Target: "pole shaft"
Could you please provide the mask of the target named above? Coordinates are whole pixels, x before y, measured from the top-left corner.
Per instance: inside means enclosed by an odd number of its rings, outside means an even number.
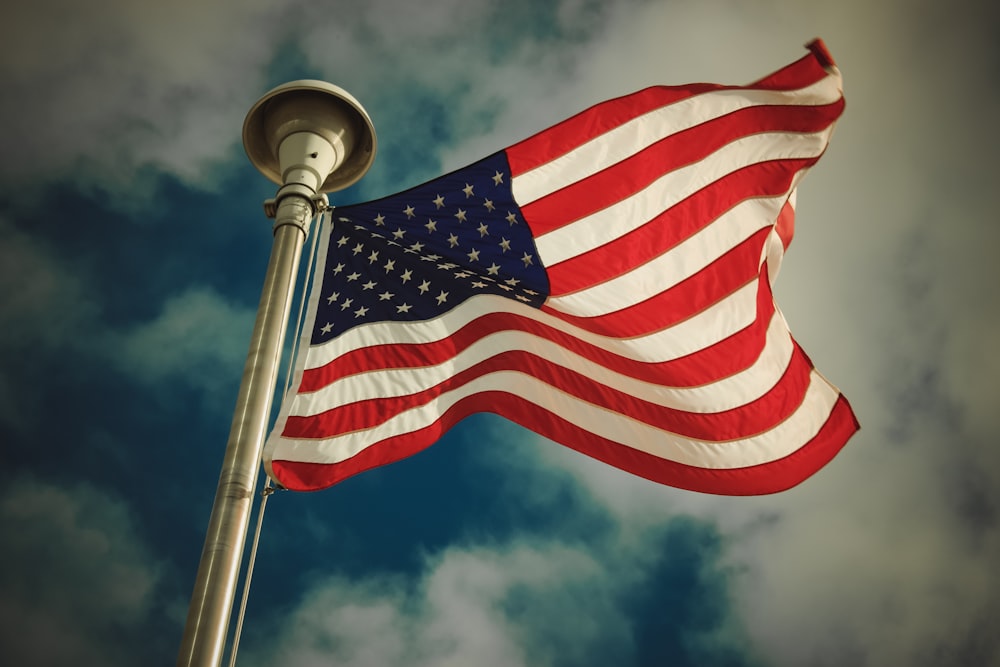
[[[178,667],[216,667],[221,663],[252,507],[253,495],[277,377],[279,361],[292,302],[301,251],[313,211],[311,202],[300,196],[288,196],[280,201],[276,218],[273,245],[242,378],[218,487],[210,518],[177,662]]]

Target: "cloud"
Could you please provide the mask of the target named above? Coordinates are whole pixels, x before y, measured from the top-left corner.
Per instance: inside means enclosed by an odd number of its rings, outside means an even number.
[[[262,86],[262,74],[272,50],[271,27],[278,12],[263,2],[222,2],[209,5],[186,1],[166,6],[158,3],[103,0],[83,6],[63,0],[44,0],[13,7],[0,28],[0,41],[4,50],[0,73],[5,92],[0,113],[8,132],[0,175],[6,182],[29,186],[43,174],[48,178],[74,177],[93,187],[117,192],[120,196],[143,187],[143,168],[170,172],[193,184],[212,177],[211,167],[238,145],[242,118]]]
[[[476,549],[454,549],[427,563],[427,570],[416,582],[400,576],[373,577],[359,582],[336,578],[314,583],[300,606],[280,624],[276,646],[266,653],[300,665],[329,664],[332,660],[347,666],[374,665],[522,665],[530,662],[511,622],[504,613],[503,601],[512,586],[538,584],[554,594],[572,578],[593,573],[595,566],[584,557],[554,550],[518,547],[498,550]],[[259,664],[269,664],[267,656]]]
[[[103,319],[103,306],[90,269],[78,258],[69,257],[41,239],[28,235],[0,217],[0,231],[5,239],[0,248],[0,292],[0,350],[8,360],[0,372],[0,421],[24,429],[41,407],[42,393],[52,388],[46,383],[24,380],[45,371],[39,364],[48,364],[50,355],[56,355],[57,365],[103,360],[112,364],[131,379],[145,385],[176,381],[209,394],[230,399],[228,392],[238,379],[245,357],[255,310],[234,304],[209,287],[194,286],[165,300],[160,313],[145,323],[112,325]]]
[[[139,383],[160,386],[168,382],[178,382],[216,398],[232,398],[228,393],[238,379],[246,357],[250,331],[256,313],[253,309],[234,305],[210,288],[196,286],[166,299],[160,313],[150,320],[136,325],[107,339],[106,352],[126,374]]]
[[[70,343],[82,328],[86,328],[99,309],[97,301],[79,284],[77,270],[73,263],[57,255],[51,246],[17,228],[4,217],[0,217],[0,233],[4,240],[0,247],[0,285],[6,286],[0,293],[0,320],[5,324],[0,330],[0,349],[24,351],[38,343],[54,346]]]
[[[136,664],[157,603],[157,589],[161,580],[161,567],[146,550],[127,507],[118,499],[91,486],[80,484],[68,487],[21,476],[6,485],[0,495],[0,528],[4,535],[4,567],[0,569],[0,633],[5,661],[11,664],[47,666],[90,664],[123,665]]]
[[[415,91],[425,90],[442,100],[437,113],[414,117],[410,135],[416,151],[426,150],[425,130],[433,128],[448,135],[484,121],[515,92],[518,70],[551,52],[557,41],[576,40],[598,27],[602,4],[573,2],[562,5],[558,23],[538,19],[538,5],[521,1],[500,7],[484,2],[439,2],[412,7],[390,0],[368,3],[299,1],[277,7],[265,0],[215,2],[210,6],[188,0],[166,6],[152,2],[101,0],[83,8],[65,0],[45,0],[21,5],[7,13],[0,32],[5,57],[0,60],[0,82],[5,90],[0,116],[8,132],[0,178],[28,190],[40,179],[74,179],[79,186],[116,195],[110,203],[119,206],[149,194],[158,174],[169,174],[194,187],[216,188],[221,165],[239,152],[241,126],[246,111],[273,81],[266,80],[281,47],[305,55],[303,77],[317,72],[349,90],[366,104],[389,105],[381,122],[393,123],[405,116]],[[555,24],[557,31],[540,33]]]
[[[273,623],[272,637],[260,632],[254,645],[241,650],[241,658],[252,664],[270,664],[277,659],[298,665],[341,664],[349,667],[403,665],[519,665],[646,664],[651,659],[669,658],[677,665],[713,664],[725,655],[729,664],[752,664],[738,632],[731,624],[719,556],[711,528],[684,520],[650,533],[641,545],[625,546],[613,538],[587,545],[562,543],[556,540],[521,538],[506,542],[451,547],[424,560],[423,569],[414,576],[390,574],[348,579],[332,577],[312,582],[301,603]],[[656,548],[670,548],[672,557],[664,559]]]
[[[73,355],[93,332],[100,305],[80,279],[81,270],[70,260],[59,256],[51,246],[19,230],[5,218],[0,215],[0,234],[4,238],[0,248],[0,330],[0,352],[6,360],[0,369],[0,423],[22,430],[30,425],[32,416],[40,407],[38,394],[27,389],[38,384],[32,381],[26,386],[24,378],[31,378],[45,371],[35,364],[43,356],[51,352],[64,356],[60,364]]]

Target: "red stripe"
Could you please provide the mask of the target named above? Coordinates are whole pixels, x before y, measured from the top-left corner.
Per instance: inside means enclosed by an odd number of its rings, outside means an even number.
[[[465,417],[476,412],[495,412],[546,437],[594,458],[655,482],[699,492],[727,495],[756,495],[780,492],[804,481],[831,460],[859,427],[845,398],[840,396],[820,432],[807,443],[790,455],[774,462],[738,469],[707,469],[681,464],[638,451],[626,445],[599,437],[517,396],[502,392],[484,392],[467,398],[453,406],[436,422],[418,431],[379,442],[346,461],[335,465],[273,460],[272,470],[279,483],[286,488],[303,491],[324,488],[364,471],[406,458],[430,446],[448,429]]]
[[[647,223],[605,245],[574,258],[547,267],[551,296],[557,296],[578,291],[621,275],[658,257],[710,224],[730,209],[751,196],[778,196],[788,191],[796,173],[811,166],[818,158],[796,160],[772,161],[755,164],[733,172],[660,214]]]
[[[542,310],[588,331],[618,337],[632,337],[644,335],[670,327],[707,309],[758,277],[761,252],[771,228],[763,228],[696,273],[658,294],[632,306],[604,315],[592,317],[577,316],[560,311],[548,303],[543,305]]]
[[[699,386],[738,373],[753,364],[764,347],[767,329],[774,311],[774,304],[766,277],[766,264],[758,280],[757,315],[753,323],[723,340],[703,349],[680,358],[658,363],[648,363],[623,357],[607,349],[594,345],[535,320],[508,313],[490,313],[474,320],[445,339],[429,343],[411,344],[394,343],[370,346],[349,351],[324,366],[304,371],[298,393],[311,393],[349,375],[382,369],[423,367],[443,363],[486,336],[500,331],[519,330],[547,339],[598,364],[637,379],[679,387]]]
[[[795,218],[795,210],[790,202],[786,201],[781,210],[775,225],[776,230],[785,250],[790,246],[794,236]]]
[[[609,168],[598,172],[536,201],[521,206],[523,214],[536,238],[613,205],[637,193],[668,173],[702,161],[725,146],[750,135],[768,132],[811,133],[822,131],[835,122],[843,107],[842,101],[822,106],[755,106],[739,110],[668,136]]]
[[[802,84],[803,81],[817,81],[829,74],[825,67],[833,64],[833,60],[822,41],[818,39],[807,45],[811,52],[803,56],[797,61],[755,82],[748,87],[757,89],[780,90],[792,90],[804,87],[810,84]]]
[[[714,84],[692,84],[685,86],[663,86],[651,87],[629,95],[602,102],[507,149],[512,175],[517,176],[552,160],[628,121],[656,109],[696,95],[718,90],[736,90],[752,88],[775,90],[794,90],[806,87],[828,76],[813,53],[748,87],[725,86]]]
[[[501,353],[453,375],[435,386],[406,396],[370,399],[338,406],[317,415],[288,417],[282,436],[295,439],[324,439],[350,432],[373,428],[410,409],[427,405],[446,393],[492,373],[507,371],[520,372],[595,406],[688,438],[717,441],[733,440],[753,436],[772,428],[785,419],[801,404],[809,384],[812,367],[807,357],[796,346],[789,364],[779,381],[763,395],[745,405],[721,412],[697,413],[666,407],[617,391],[595,379],[566,368],[536,355],[520,350]]]

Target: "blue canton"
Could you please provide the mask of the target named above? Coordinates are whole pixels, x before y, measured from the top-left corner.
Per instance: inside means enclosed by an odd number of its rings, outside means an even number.
[[[435,318],[476,294],[497,294],[540,308],[549,293],[547,274],[539,259],[533,238],[511,193],[509,168],[505,154],[501,152],[472,165],[396,195],[366,203],[335,209],[326,263],[321,277],[322,285],[311,343],[316,344],[328,340],[355,326],[382,320],[415,321]]]

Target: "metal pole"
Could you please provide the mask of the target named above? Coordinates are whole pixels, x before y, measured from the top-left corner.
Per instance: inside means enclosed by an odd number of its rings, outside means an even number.
[[[312,201],[299,193],[291,193],[279,199],[275,223],[273,244],[223,463],[177,662],[178,667],[216,667],[221,663],[250,517],[254,490],[277,377],[278,366],[291,306],[302,247],[314,212]]]
[[[364,175],[374,160],[376,145],[375,130],[364,108],[348,92],[324,81],[298,80],[274,88],[257,101],[244,120],[243,143],[251,162],[267,177],[281,186],[275,198],[264,203],[268,217],[275,217],[274,240],[224,459],[177,661],[178,667],[217,667],[221,663],[250,517],[255,481],[257,477],[302,247],[317,204],[326,205],[326,193],[346,188]]]

